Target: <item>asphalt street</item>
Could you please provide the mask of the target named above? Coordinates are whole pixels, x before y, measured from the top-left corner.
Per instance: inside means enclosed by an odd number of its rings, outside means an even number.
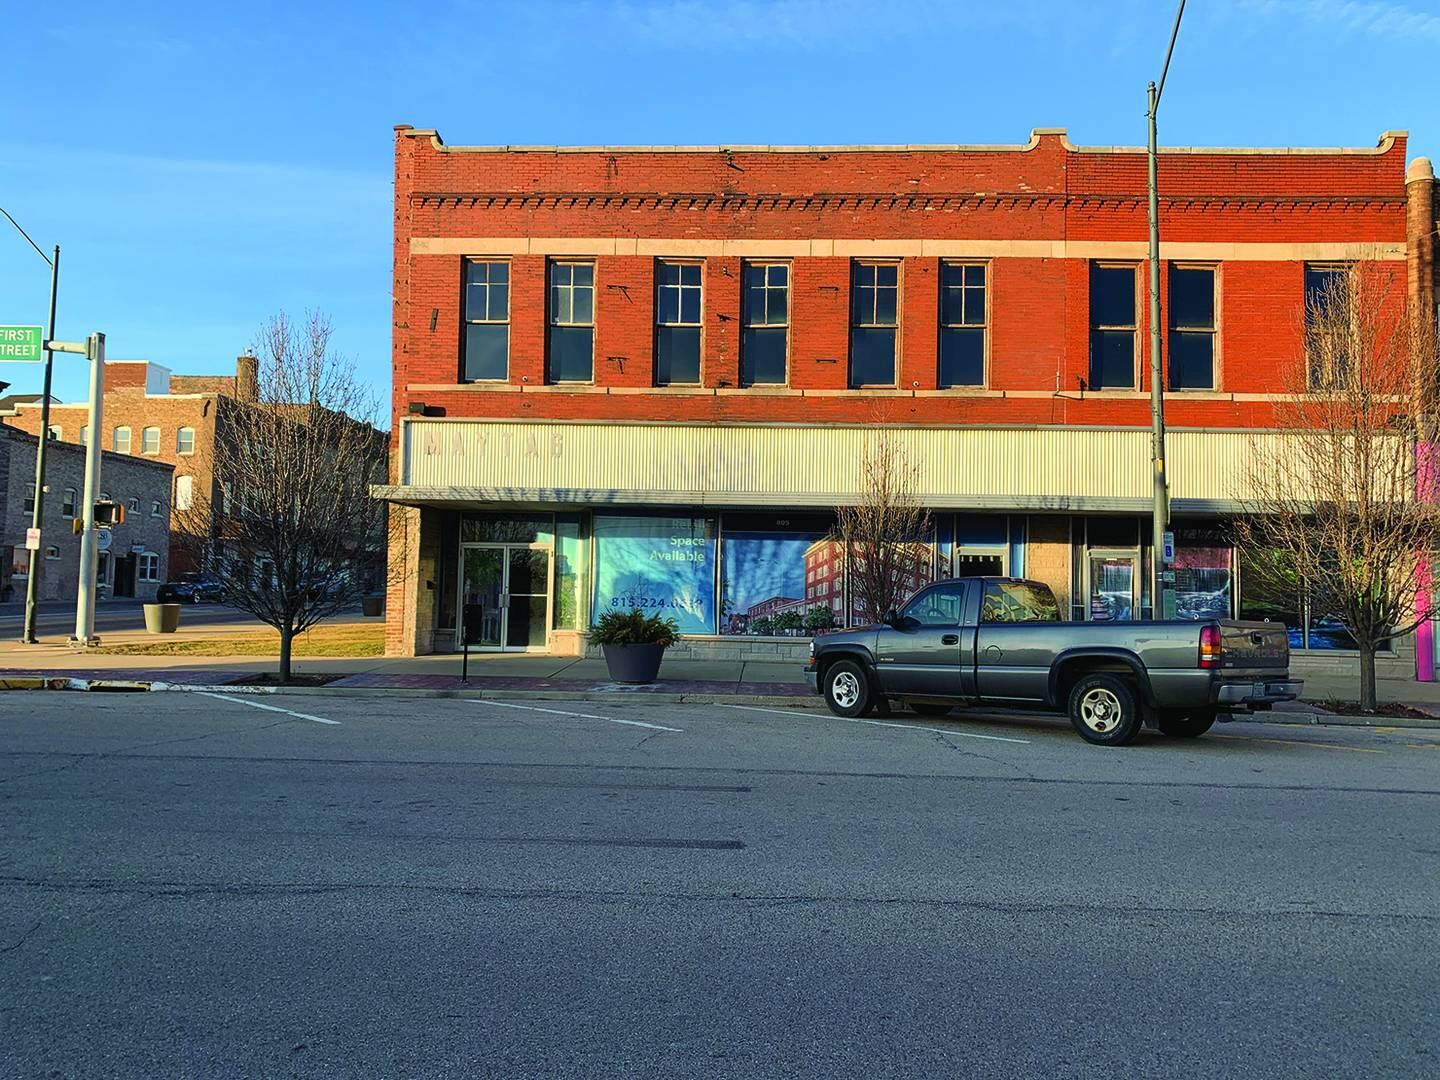
[[[143,607],[139,600],[104,601],[96,607],[96,633],[145,629]],[[182,610],[182,621],[185,626],[238,624],[259,627],[259,623],[251,616],[234,608],[213,604],[187,605]],[[48,602],[39,603],[36,618],[37,635],[52,636],[56,634],[73,632],[75,624],[75,602]],[[0,606],[0,640],[16,640],[23,632],[24,602],[10,602]]]
[[[1440,839],[1440,733],[1230,724],[1189,743],[1148,734],[1126,750],[1089,747],[1058,720],[964,716],[857,723],[816,712],[720,706],[282,695],[7,693],[0,700],[0,1072],[11,1076],[824,1076],[1422,1076],[1440,1072]]]

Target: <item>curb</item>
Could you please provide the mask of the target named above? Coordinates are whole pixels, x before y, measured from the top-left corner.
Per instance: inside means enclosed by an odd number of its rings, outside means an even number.
[[[1440,730],[1440,719],[1425,719],[1409,717],[1355,716],[1325,713],[1289,712],[1272,712],[1236,716],[1232,722],[1276,725],[1353,727],[1374,729],[1395,728]]]

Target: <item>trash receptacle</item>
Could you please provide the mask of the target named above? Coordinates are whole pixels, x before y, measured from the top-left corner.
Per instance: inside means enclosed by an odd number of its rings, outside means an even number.
[[[150,634],[172,633],[176,632],[180,620],[181,606],[177,603],[155,603],[143,605],[146,630]]]

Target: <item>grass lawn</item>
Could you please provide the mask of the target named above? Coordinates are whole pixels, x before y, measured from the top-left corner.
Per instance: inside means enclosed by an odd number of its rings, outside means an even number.
[[[189,655],[213,657],[248,656],[278,656],[279,633],[268,629],[192,638],[173,638],[100,647],[94,652],[118,655]],[[297,636],[293,643],[293,657],[371,657],[384,655],[384,624],[378,621],[373,623],[327,625],[323,623]]]

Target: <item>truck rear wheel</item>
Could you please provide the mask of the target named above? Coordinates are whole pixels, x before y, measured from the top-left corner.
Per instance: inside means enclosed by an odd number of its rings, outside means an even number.
[[[1162,712],[1158,718],[1157,723],[1159,730],[1167,736],[1186,738],[1195,738],[1207,732],[1216,720],[1216,712],[1212,710],[1199,710],[1189,713]]]
[[[1094,744],[1108,746],[1124,746],[1135,738],[1142,726],[1136,693],[1133,684],[1112,674],[1096,673],[1081,677],[1070,692],[1067,710],[1073,726],[1081,737]]]
[[[873,687],[869,674],[859,663],[842,659],[825,670],[823,689],[825,699],[830,710],[837,715],[849,718],[858,717],[870,711],[873,705]]]

